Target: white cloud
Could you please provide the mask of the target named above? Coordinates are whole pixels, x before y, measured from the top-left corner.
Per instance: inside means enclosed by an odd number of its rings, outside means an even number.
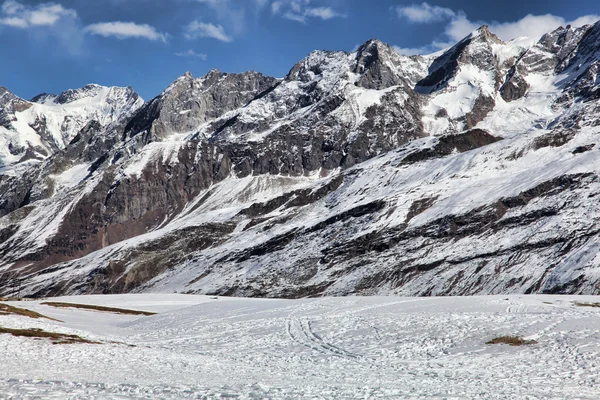
[[[442,40],[435,41],[422,47],[412,48],[395,47],[397,51],[403,54],[425,54],[445,48],[465,37],[482,25],[487,24],[492,32],[505,41],[520,37],[529,37],[537,40],[544,34],[552,31],[561,26],[571,25],[577,27],[593,23],[600,19],[599,15],[588,15],[580,17],[572,21],[568,21],[561,17],[549,14],[541,15],[528,15],[518,21],[502,22],[470,21],[465,12],[437,6],[432,6],[426,3],[404,7],[399,6],[393,9],[399,18],[415,23],[427,23],[444,21],[446,24]]]
[[[119,39],[140,38],[151,40],[159,40],[166,42],[167,38],[166,34],[158,32],[155,27],[145,24],[140,25],[133,22],[118,22],[112,22],[98,23],[87,26],[84,30],[87,34],[97,35],[105,37],[115,37]]]
[[[287,12],[282,15],[283,18],[293,21],[299,22],[305,24],[307,23],[307,19],[304,15],[295,13],[293,12]]]
[[[571,25],[577,27],[596,22],[600,19],[599,15],[589,15],[580,17],[572,21],[568,21],[563,18],[549,14],[536,16],[530,14],[518,21],[505,23],[494,23],[490,24],[490,30],[495,33],[504,40],[508,40],[519,37],[525,36],[538,39],[544,34],[553,30],[561,26]]]
[[[271,10],[272,14],[282,16],[283,18],[302,23],[307,23],[312,18],[317,18],[323,20],[329,20],[333,18],[344,18],[346,15],[337,11],[331,7],[313,6],[313,0],[277,0],[271,3]]]
[[[213,22],[209,23],[194,21],[186,28],[185,37],[190,38],[214,38],[226,42],[231,42],[234,38],[243,34],[245,30],[248,16],[253,15],[257,24],[259,14],[269,9],[272,14],[290,20],[306,24],[312,19],[329,20],[336,18],[345,17],[345,15],[333,8],[323,4],[332,0],[194,0],[198,3],[204,4],[212,14]]]
[[[195,0],[206,5],[214,12],[217,22],[227,27],[227,30],[231,32],[235,35],[242,33],[245,29],[246,7],[250,7],[254,4],[257,10],[261,9],[266,4],[267,0],[258,0],[250,1],[246,0],[242,1],[222,0]]]
[[[198,2],[207,4],[211,6],[217,6],[221,3],[228,3],[228,0],[220,0],[222,1],[216,0],[195,0]]]
[[[415,4],[408,6],[399,6],[395,8],[397,13],[400,18],[405,18],[412,22],[421,23],[426,23],[439,21],[454,17],[457,14],[452,10],[448,8],[436,6],[432,6],[425,2],[419,5]]]
[[[53,45],[57,43],[73,55],[80,55],[84,50],[84,37],[82,30],[81,22],[76,11],[65,7],[57,3],[47,3],[32,5],[14,0],[5,0],[0,7],[0,26],[12,28],[27,32],[28,37],[32,40],[43,42],[47,42]]]
[[[11,15],[19,14],[25,10],[25,7],[19,3],[13,0],[6,0],[2,5],[1,9],[4,14]]]
[[[208,57],[206,54],[202,53],[197,53],[192,49],[189,50],[185,52],[181,52],[175,53],[176,56],[181,57],[199,58],[205,61]]]
[[[207,23],[196,21],[194,21],[186,27],[185,33],[185,37],[189,39],[204,38],[213,38],[225,42],[232,42],[233,38],[225,33],[223,26],[219,25],[215,25],[211,23]]]
[[[283,3],[279,1],[276,1],[271,4],[271,10],[273,14],[279,14],[283,6]]]
[[[397,46],[392,46],[395,51],[400,54],[409,56],[412,55],[422,54],[426,54],[430,52],[429,46],[420,47],[412,48],[404,48]]]
[[[321,18],[322,20],[326,20],[331,19],[337,17],[343,17],[343,15],[337,12],[329,7],[317,7],[315,8],[310,8],[306,9],[305,14],[308,17],[312,17]]]
[[[600,19],[600,15],[588,15],[577,18],[569,23],[573,26],[577,26],[592,25],[599,21]]]
[[[40,27],[53,27],[62,19],[77,19],[77,14],[75,10],[64,8],[61,4],[49,3],[43,4],[32,7],[26,6],[14,0],[6,0],[0,8],[2,15],[0,18],[0,25],[4,25],[22,29]]]
[[[54,25],[62,17],[66,16],[75,18],[78,14],[73,10],[65,9],[62,5],[58,4],[49,4],[47,5],[42,5],[30,12],[29,15],[30,23],[33,25]]]
[[[0,19],[0,24],[16,28],[27,28],[29,25],[27,21],[21,18],[15,17],[8,17],[6,18]]]
[[[112,22],[98,23],[83,27],[76,11],[72,9],[68,9],[57,3],[46,3],[35,6],[27,6],[15,0],[5,0],[0,7],[0,25],[23,29],[45,28],[43,34],[56,37],[73,53],[79,53],[83,47],[84,33],[108,37],[115,37],[120,39],[131,38],[146,38],[144,39],[166,41],[168,35],[157,31],[154,27],[147,25],[142,25],[131,22]],[[42,32],[38,32],[36,37],[43,37]]]
[[[461,13],[456,17],[451,20],[448,24],[445,29],[445,34],[449,40],[456,42],[462,39],[477,29],[485,23],[481,22],[473,22],[468,19],[465,14]]]

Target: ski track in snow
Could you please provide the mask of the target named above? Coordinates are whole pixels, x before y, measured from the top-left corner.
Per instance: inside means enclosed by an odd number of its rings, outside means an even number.
[[[160,312],[152,317],[137,317],[70,309],[55,309],[35,301],[15,304],[64,321],[60,323],[10,316],[0,316],[0,326],[16,328],[39,328],[55,332],[74,333],[105,343],[100,345],[53,345],[48,341],[0,335],[0,351],[3,367],[0,371],[0,399],[241,398],[416,398],[439,399],[600,399],[600,308],[574,306],[574,302],[598,302],[598,297],[554,296],[503,296],[448,298],[359,297],[292,300],[238,299],[198,296],[147,294],[142,295],[94,296],[63,298],[57,300]],[[539,341],[537,345],[518,347],[485,345],[488,340],[502,335],[515,335]]]

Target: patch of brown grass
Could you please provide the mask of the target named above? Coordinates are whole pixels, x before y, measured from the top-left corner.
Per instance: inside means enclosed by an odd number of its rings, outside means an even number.
[[[88,340],[77,335],[48,332],[38,329],[13,329],[0,327],[0,334],[10,334],[16,337],[24,337],[38,339],[50,339],[53,344],[73,344],[77,343],[94,344],[101,344],[101,343]]]
[[[512,346],[516,346],[533,345],[539,343],[534,340],[526,340],[520,337],[512,336],[504,336],[500,337],[497,337],[485,343],[489,345],[500,344],[506,344]]]
[[[590,303],[578,302],[574,302],[575,305],[581,307],[589,307],[600,308],[600,303]]]
[[[63,322],[58,320],[45,316],[34,311],[29,310],[11,306],[6,304],[0,304],[0,315],[15,315],[24,316],[35,319],[46,319],[59,322]]]
[[[87,310],[105,312],[121,314],[130,315],[140,315],[149,316],[156,315],[156,313],[125,309],[116,308],[99,306],[80,304],[71,303],[49,302],[45,302],[41,304],[59,308],[73,308]]]
[[[19,297],[10,297],[6,298],[4,297],[0,297],[0,301],[11,302],[22,302],[35,301],[35,299]]]

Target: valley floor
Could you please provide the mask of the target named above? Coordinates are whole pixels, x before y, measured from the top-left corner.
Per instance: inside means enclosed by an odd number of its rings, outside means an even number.
[[[99,344],[54,344],[49,340],[0,334],[0,399],[238,398],[393,398],[458,399],[600,399],[600,308],[588,306],[600,302],[599,297],[559,296],[507,296],[444,298],[351,297],[296,300],[273,300],[214,298],[199,296],[149,294],[145,295],[83,296],[47,300],[157,312],[152,316],[138,316],[42,305],[43,301],[4,303],[34,311],[63,322],[12,315],[0,315],[0,327],[12,329],[34,329],[78,335]],[[491,345],[485,343],[500,336],[518,336],[538,343],[521,346]]]

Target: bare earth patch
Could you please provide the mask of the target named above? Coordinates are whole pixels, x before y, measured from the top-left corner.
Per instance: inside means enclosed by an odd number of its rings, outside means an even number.
[[[73,344],[77,343],[94,344],[99,344],[101,343],[88,340],[76,335],[47,332],[40,329],[13,329],[0,327],[0,334],[10,334],[16,337],[25,337],[39,339],[50,339],[53,344]]]
[[[600,308],[600,303],[588,303],[578,302],[574,302],[575,305],[581,307],[589,307]]]
[[[58,320],[45,316],[34,311],[29,310],[11,306],[4,304],[0,304],[0,315],[15,315],[24,316],[35,319],[46,319],[59,322],[63,322]]]
[[[495,338],[485,343],[489,345],[498,344],[506,344],[512,346],[516,346],[533,345],[539,343],[534,340],[526,340],[520,337],[510,336],[504,336]]]
[[[125,309],[108,307],[90,305],[70,303],[50,302],[45,302],[41,304],[59,308],[73,308],[87,310],[105,312],[121,314],[130,315],[140,315],[149,316],[156,315],[156,313]]]

